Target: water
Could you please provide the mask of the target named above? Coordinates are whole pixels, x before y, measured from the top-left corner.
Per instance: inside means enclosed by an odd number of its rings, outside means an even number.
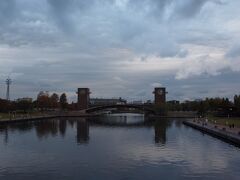
[[[89,119],[79,118],[70,118],[31,122],[14,124],[0,127],[0,180],[7,180],[30,179],[38,180],[49,179],[53,180],[70,179],[156,179],[215,179],[219,180],[224,179],[239,179],[240,175],[240,149],[234,146],[185,126],[178,120],[170,120],[158,119],[158,122],[145,123],[143,115],[129,114],[122,115],[119,114],[100,118],[93,118]]]

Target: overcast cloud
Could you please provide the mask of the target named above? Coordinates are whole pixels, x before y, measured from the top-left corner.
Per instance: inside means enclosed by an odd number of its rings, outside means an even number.
[[[169,93],[168,99],[180,99],[178,100],[201,98],[209,96],[226,96],[230,98],[236,93],[240,93],[239,77],[240,73],[240,13],[239,8],[240,2],[235,0],[105,0],[4,0],[0,0],[0,97],[4,99],[6,88],[4,81],[9,74],[13,80],[11,88],[11,99],[27,96],[35,98],[40,89],[52,92],[67,92],[70,101],[76,100],[75,90],[79,87],[90,87],[93,97],[121,97],[129,99],[153,99],[152,93],[154,86],[159,85],[166,86]]]

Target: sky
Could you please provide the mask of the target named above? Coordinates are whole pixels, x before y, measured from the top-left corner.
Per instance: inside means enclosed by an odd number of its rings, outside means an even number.
[[[26,97],[36,98],[39,91],[45,91],[61,93],[66,92],[70,102],[77,100],[76,93],[78,87],[88,87],[91,91],[91,97],[107,98],[122,97],[129,100],[144,100],[153,99],[153,88],[163,86],[168,90],[167,100],[191,100],[209,97],[228,97],[232,99],[235,94],[240,94],[240,1],[232,0],[90,0],[0,0],[0,98],[6,98],[6,89],[5,80],[9,75],[13,81],[10,93],[11,99]]]

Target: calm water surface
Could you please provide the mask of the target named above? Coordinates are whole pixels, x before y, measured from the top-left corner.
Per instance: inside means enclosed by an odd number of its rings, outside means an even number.
[[[224,179],[240,179],[240,149],[188,127],[184,126],[179,120],[168,120],[160,119],[156,122],[146,123],[143,116],[135,114],[117,114],[98,118],[85,119],[83,118],[72,118],[48,120],[14,124],[6,126],[0,126],[0,180],[10,180],[27,179],[42,180],[49,179],[53,180],[68,179],[173,179],[214,179],[219,180]]]

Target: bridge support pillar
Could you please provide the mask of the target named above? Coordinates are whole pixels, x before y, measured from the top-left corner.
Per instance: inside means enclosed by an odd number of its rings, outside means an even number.
[[[166,102],[166,93],[167,95],[166,88],[164,87],[156,87],[153,93],[154,95],[154,102],[156,106],[161,106],[165,104]]]
[[[89,88],[78,88],[77,94],[78,96],[78,109],[80,110],[87,109],[89,105],[90,96],[90,92]]]

